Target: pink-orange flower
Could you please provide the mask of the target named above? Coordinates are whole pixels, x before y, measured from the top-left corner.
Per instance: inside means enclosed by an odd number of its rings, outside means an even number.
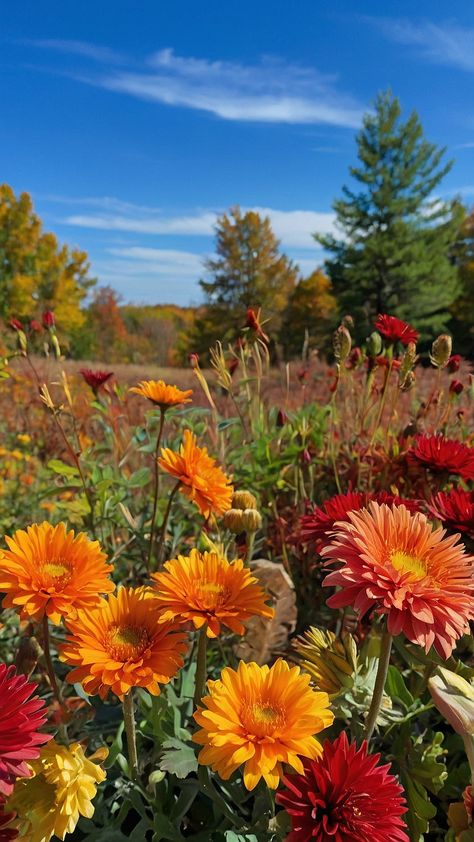
[[[327,557],[326,564],[342,563],[340,567],[325,578],[324,585],[342,588],[327,600],[330,607],[352,606],[362,615],[370,611],[387,616],[388,631],[394,635],[404,633],[409,640],[423,646],[427,652],[433,645],[441,657],[448,658],[457,640],[469,627],[469,620],[474,618],[474,596],[473,559],[458,541],[459,535],[446,537],[443,529],[435,529],[422,513],[411,514],[404,506],[390,507],[371,502],[368,509],[349,513],[350,523],[341,523],[332,543],[321,553]]]

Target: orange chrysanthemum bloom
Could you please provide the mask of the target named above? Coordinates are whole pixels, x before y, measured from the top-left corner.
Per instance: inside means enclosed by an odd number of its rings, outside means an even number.
[[[40,621],[46,614],[53,623],[59,624],[61,618],[75,616],[77,609],[93,606],[99,601],[101,593],[109,593],[115,588],[108,576],[113,567],[106,563],[106,557],[97,541],[90,541],[85,533],[74,534],[72,530],[67,532],[64,522],[54,526],[47,522],[30,525],[26,531],[20,530],[11,537],[5,537],[9,550],[0,553],[0,591],[6,594],[3,603],[3,608],[13,608],[20,611],[22,618]]]
[[[162,380],[156,381],[151,380],[139,382],[138,386],[130,388],[130,391],[146,398],[163,410],[182,404],[191,402],[192,390],[180,390],[177,386],[167,384]]]
[[[186,638],[184,634],[175,632],[175,627],[170,624],[165,625],[158,622],[160,609],[150,588],[135,588],[120,588],[117,593],[90,610],[79,611],[76,619],[67,623],[68,637],[60,652],[61,660],[75,667],[67,676],[67,682],[82,684],[86,693],[93,695],[98,694],[103,700],[111,691],[121,699],[134,686],[145,687],[152,695],[160,695],[160,684],[168,683],[183,664],[182,654],[186,648]]]
[[[304,770],[300,757],[315,759],[321,755],[322,747],[314,736],[332,724],[334,717],[329,708],[329,698],[326,693],[313,691],[309,686],[310,676],[301,672],[299,667],[290,667],[286,661],[278,659],[272,667],[240,662],[237,671],[227,667],[222,671],[220,680],[208,682],[209,695],[203,698],[203,705],[193,715],[201,729],[193,735],[193,740],[203,746],[198,759],[201,764],[209,765],[224,779],[228,779],[240,765],[245,764],[243,776],[246,789],[253,790],[262,776],[270,788],[276,788],[282,775],[282,763],[288,764],[301,774]]]
[[[327,559],[326,564],[341,562],[342,566],[327,576],[323,584],[342,588],[327,601],[330,607],[352,606],[363,615],[370,610],[387,616],[388,631],[395,636],[403,632],[409,640],[422,646],[428,651],[433,645],[442,658],[448,658],[458,638],[469,629],[469,620],[474,618],[473,602],[474,588],[473,568],[474,558],[466,553],[463,545],[458,543],[459,535],[445,537],[445,529],[435,529],[421,513],[410,513],[403,505],[391,507],[372,502],[368,509],[349,513],[350,522],[337,524],[333,542],[321,552]]]
[[[200,448],[197,444],[196,436],[189,430],[185,430],[183,442],[178,453],[166,448],[162,449],[159,464],[162,469],[179,480],[181,484],[181,491],[193,502],[197,505],[201,513],[207,518],[211,513],[222,514],[231,507],[233,488],[228,477],[216,463],[215,459],[209,456],[206,448]]]
[[[201,552],[193,548],[188,557],[181,556],[165,563],[165,572],[153,574],[157,590],[157,600],[163,610],[161,621],[172,621],[182,623],[192,621],[198,630],[207,623],[207,636],[213,638],[219,635],[222,623],[237,634],[243,634],[245,630],[242,622],[255,615],[271,618],[274,610],[265,604],[266,595],[251,572],[240,559],[231,563],[215,552]]]

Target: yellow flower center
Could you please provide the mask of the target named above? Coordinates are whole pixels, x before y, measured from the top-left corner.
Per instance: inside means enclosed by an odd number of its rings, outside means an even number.
[[[227,598],[229,593],[227,588],[220,584],[211,582],[206,583],[199,583],[196,588],[196,593],[201,609],[205,611],[218,609],[224,603]]]
[[[390,553],[390,561],[393,567],[399,572],[411,574],[411,579],[418,580],[426,576],[426,564],[424,560],[400,550],[395,550]]]
[[[116,626],[109,627],[107,635],[106,642],[107,649],[112,658],[123,662],[140,658],[149,643],[149,636],[146,629],[134,626]]]
[[[258,737],[267,736],[272,734],[285,723],[285,719],[284,712],[278,704],[272,701],[260,700],[244,704],[242,715],[242,721],[247,732]]]
[[[60,559],[53,559],[55,560],[44,561],[41,565],[41,572],[45,587],[47,588],[54,587],[55,590],[61,590],[67,585],[71,578],[72,572],[70,566],[67,561]]]

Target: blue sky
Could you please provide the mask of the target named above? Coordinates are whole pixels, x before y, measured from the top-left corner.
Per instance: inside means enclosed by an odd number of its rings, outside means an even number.
[[[419,0],[386,4],[364,0],[297,0],[237,0],[194,2],[178,0],[83,0],[79,3],[28,0],[4,5],[2,12],[0,150],[3,181],[31,193],[47,229],[55,231],[60,240],[87,250],[100,283],[113,285],[126,301],[198,303],[202,258],[212,253],[215,215],[233,204],[268,212],[284,249],[307,275],[323,258],[310,233],[333,229],[331,205],[355,160],[354,136],[377,91],[390,87],[400,98],[405,112],[417,108],[429,139],[446,147],[456,163],[442,186],[445,195],[461,194],[467,203],[474,201],[474,4]]]

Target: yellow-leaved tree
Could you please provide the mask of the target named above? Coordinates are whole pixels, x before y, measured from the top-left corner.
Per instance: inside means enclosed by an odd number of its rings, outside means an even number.
[[[39,317],[44,310],[52,310],[63,336],[73,336],[84,324],[85,316],[81,306],[89,288],[95,284],[95,279],[90,277],[88,258],[86,252],[59,244],[55,234],[44,232],[41,220],[34,211],[31,196],[24,191],[17,197],[11,187],[5,184],[0,186],[0,318],[5,320],[13,317],[26,320]]]

